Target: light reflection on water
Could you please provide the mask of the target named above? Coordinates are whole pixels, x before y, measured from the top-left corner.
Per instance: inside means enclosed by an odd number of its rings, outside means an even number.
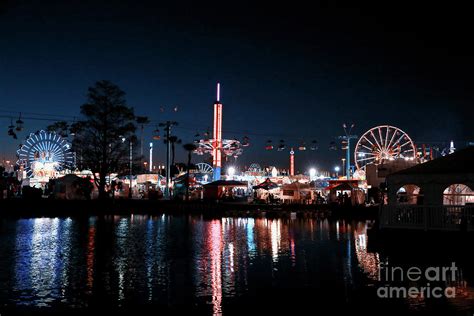
[[[52,219],[42,218],[37,219],[23,220],[17,222],[17,229],[18,233],[15,245],[15,259],[13,291],[20,297],[19,304],[30,304],[33,300],[35,305],[40,306],[47,306],[57,300],[63,301],[66,295],[65,291],[69,285],[71,245],[70,227],[72,220],[70,219],[61,220],[57,218]]]
[[[226,301],[265,289],[303,288],[311,291],[319,288],[328,289],[344,302],[351,302],[354,290],[375,283],[379,278],[380,254],[368,250],[367,223],[308,219],[289,220],[258,218],[228,218],[205,220],[199,217],[179,217],[167,216],[153,217],[136,215],[127,217],[116,216],[103,218],[75,219],[44,218],[12,220],[3,220],[0,232],[0,276],[0,305],[22,305],[39,307],[60,306],[88,307],[98,302],[122,306],[147,303],[168,306],[187,304],[203,307],[206,313],[216,315],[225,314]]]

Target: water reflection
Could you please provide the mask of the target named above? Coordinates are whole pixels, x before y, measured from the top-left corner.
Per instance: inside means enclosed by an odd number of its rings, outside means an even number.
[[[367,249],[368,238],[367,235],[367,226],[359,223],[356,227],[354,231],[354,236],[355,250],[359,265],[370,279],[374,281],[380,280],[379,272],[380,262],[379,254],[374,252],[369,252]]]
[[[207,220],[197,217],[167,216],[153,217],[136,215],[127,217],[116,216],[81,219],[38,218],[3,222],[0,237],[0,252],[8,255],[0,258],[0,305],[23,305],[41,307],[62,306],[86,307],[105,303],[117,306],[128,306],[136,304],[157,304],[165,306],[188,304],[193,307],[200,306],[207,314],[218,315],[225,314],[228,305],[251,293],[260,293],[261,289],[284,292],[288,289],[304,289],[313,295],[322,295],[326,292],[346,303],[353,301],[354,290],[378,282],[380,263],[388,258],[368,249],[367,223],[308,219],[227,218]],[[473,291],[461,275],[457,280],[461,298],[469,298]],[[407,304],[425,307],[426,301],[419,299],[407,300]],[[374,298],[366,297],[367,302]]]
[[[130,271],[127,266],[128,264],[128,258],[130,254],[131,248],[130,250],[127,244],[128,240],[128,234],[130,229],[129,224],[129,218],[122,218],[119,222],[116,232],[116,245],[117,249],[116,256],[114,261],[116,270],[118,274],[118,300],[123,301],[125,297],[124,290],[125,292],[125,274]]]
[[[111,300],[116,300],[120,306],[127,302],[133,301],[142,302],[146,301],[151,302],[163,299],[167,297],[166,291],[170,278],[169,273],[170,267],[166,257],[168,251],[167,238],[167,222],[166,218],[150,218],[142,216],[132,216],[127,218],[121,217],[114,218],[114,225],[110,228],[114,234],[114,246],[113,251],[110,255],[112,259],[112,266],[116,276],[110,275],[109,285],[107,290],[112,293],[116,293],[116,298],[112,297]]]
[[[280,247],[281,237],[281,222],[276,220],[272,220],[271,223],[270,227],[271,243],[272,255],[273,261],[274,263],[278,261],[278,252]]]
[[[333,240],[331,233],[332,227],[328,221],[300,220],[285,221],[280,219],[241,219],[225,218],[221,220],[205,221],[198,221],[194,223],[193,235],[195,270],[195,278],[196,296],[206,298],[206,303],[212,305],[214,314],[221,314],[223,298],[242,295],[256,287],[273,286],[285,287],[285,285],[297,286],[298,282],[302,282],[301,286],[315,285],[310,283],[320,280],[327,282],[326,273],[331,274],[332,279],[338,279],[342,287],[347,289],[343,291],[343,295],[348,295],[347,290],[351,289],[353,268],[352,261],[352,233],[350,229],[344,231],[344,237],[342,241]],[[326,255],[330,256],[330,260],[324,259]],[[342,271],[342,275],[337,275],[337,271]],[[291,275],[298,276],[293,281]],[[328,282],[331,288],[336,287]]]
[[[94,275],[95,253],[95,237],[96,233],[95,218],[91,218],[89,221],[88,237],[87,248],[87,293],[91,295],[94,284]]]
[[[70,254],[71,242],[70,237],[71,219],[60,220],[57,218],[52,219],[44,218],[39,219],[19,220],[16,228],[18,232],[15,245],[15,257],[14,278],[13,290],[18,294],[18,304],[29,304],[33,303],[37,306],[46,306],[56,300],[61,301],[67,297],[65,291],[68,287],[70,272]]]

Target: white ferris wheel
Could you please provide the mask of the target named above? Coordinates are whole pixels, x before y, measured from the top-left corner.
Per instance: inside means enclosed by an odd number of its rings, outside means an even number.
[[[363,134],[359,139],[355,148],[354,159],[357,169],[365,169],[366,165],[371,163],[378,164],[388,160],[393,160],[402,158],[406,160],[414,160],[416,156],[416,148],[414,143],[407,133],[396,127],[388,125],[380,125],[372,128]]]

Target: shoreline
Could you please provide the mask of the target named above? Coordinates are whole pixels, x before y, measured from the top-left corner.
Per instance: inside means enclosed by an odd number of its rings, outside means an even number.
[[[363,206],[353,207],[343,207],[335,205],[321,204],[288,204],[278,205],[254,204],[230,202],[204,201],[149,200],[131,200],[125,199],[103,200],[53,200],[47,199],[35,200],[11,199],[9,200],[0,200],[0,218],[37,217],[65,217],[107,215],[129,215],[134,214],[151,215],[172,214],[179,215],[194,214],[212,217],[276,217],[289,218],[295,216],[301,218],[327,218],[334,217],[362,219],[376,219],[378,214],[378,206],[367,207]]]

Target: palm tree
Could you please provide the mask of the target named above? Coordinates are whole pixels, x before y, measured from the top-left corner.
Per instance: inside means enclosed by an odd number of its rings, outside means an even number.
[[[175,161],[175,144],[181,144],[182,141],[176,136],[170,136],[168,140],[171,144],[172,155],[171,164],[174,165]]]
[[[183,147],[188,153],[187,169],[186,182],[186,201],[189,201],[189,177],[191,166],[191,162],[192,154],[197,147],[195,144],[191,143],[186,143],[188,144],[184,144]]]

